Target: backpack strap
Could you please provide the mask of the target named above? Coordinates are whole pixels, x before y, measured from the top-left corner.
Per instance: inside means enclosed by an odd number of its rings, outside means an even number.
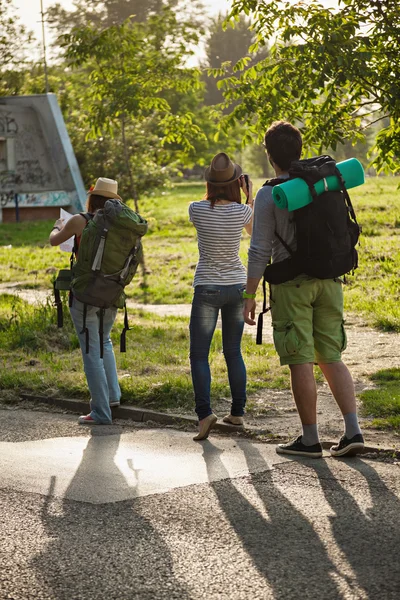
[[[340,173],[339,169],[336,168],[336,173],[335,173],[339,181],[345,200],[350,215],[356,224],[359,226],[357,220],[353,206],[349,195],[346,187],[341,173]]]
[[[293,251],[289,246],[277,232],[276,229],[274,233],[278,239],[290,255],[292,257],[294,256],[294,252]]]
[[[86,326],[87,308],[87,304],[84,304],[83,311],[83,320],[82,329],[80,333],[84,333],[85,335],[85,353],[88,354],[89,352],[89,332],[87,327]]]
[[[93,261],[91,268],[92,271],[95,271],[100,270],[102,262],[105,246],[108,230],[105,226],[100,234],[100,237],[99,244],[97,248],[96,254]]]
[[[291,178],[283,178],[275,177],[277,178],[272,178],[268,180],[266,180],[262,186],[263,187],[273,187],[276,185],[282,184],[288,181]]]
[[[135,245],[131,250],[127,258],[124,266],[119,276],[120,276],[120,280],[124,280],[126,277],[131,263],[135,258],[141,246],[141,236],[138,236],[138,238]]]
[[[62,328],[63,326],[63,309],[62,302],[60,294],[60,292],[56,287],[56,281],[53,282],[54,298],[54,303],[57,309],[57,324],[58,328]]]
[[[259,314],[257,322],[257,327],[256,342],[257,346],[262,344],[263,319],[264,314],[265,314],[271,310],[270,304],[267,308],[266,293],[266,280],[264,276],[262,285],[263,289],[263,306],[262,310]],[[269,302],[271,299],[271,288],[269,283]]]
[[[100,358],[103,359],[104,351],[104,317],[105,309],[101,308],[100,307],[99,318],[99,331],[100,351]]]
[[[124,302],[124,327],[121,334],[120,339],[120,352],[126,353],[126,332],[130,330],[129,326],[126,302]]]

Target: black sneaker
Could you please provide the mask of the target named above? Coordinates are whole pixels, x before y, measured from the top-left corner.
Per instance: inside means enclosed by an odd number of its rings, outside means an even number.
[[[335,457],[348,456],[354,456],[359,453],[364,447],[364,439],[362,434],[357,434],[350,439],[349,439],[344,435],[336,446],[331,446],[330,451],[331,455]]]
[[[292,442],[285,444],[279,444],[276,449],[277,454],[284,454],[304,456],[308,457],[317,458],[321,458],[323,454],[322,445],[319,443],[309,446],[303,444],[301,440],[303,436],[299,436],[297,439]]]

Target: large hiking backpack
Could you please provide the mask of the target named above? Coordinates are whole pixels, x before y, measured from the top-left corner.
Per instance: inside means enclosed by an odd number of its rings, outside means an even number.
[[[257,343],[261,343],[262,315],[268,311],[266,305],[265,282],[276,284],[284,283],[303,273],[319,279],[332,279],[340,277],[355,270],[358,265],[358,256],[356,248],[359,238],[360,230],[353,207],[342,176],[336,165],[336,161],[326,154],[315,158],[293,161],[289,169],[290,179],[301,178],[307,183],[313,201],[307,205],[292,211],[295,229],[297,248],[294,252],[275,230],[275,235],[291,256],[283,261],[270,264],[265,268],[263,285],[264,293],[263,311],[260,315],[258,324]],[[332,192],[325,185],[325,191],[318,196],[314,187],[316,182],[323,180],[334,174],[339,180],[340,189]],[[283,183],[288,180],[276,178],[265,182],[264,186],[273,186]]]
[[[71,257],[70,302],[73,296],[84,304],[82,331],[86,336],[86,353],[89,353],[89,336],[86,324],[86,317],[87,305],[99,307],[100,311],[100,342],[101,358],[103,354],[103,319],[104,309],[114,306],[125,309],[124,326],[121,336],[120,348],[123,353],[126,349],[126,331],[129,329],[124,290],[125,286],[129,284],[136,272],[142,257],[141,237],[147,232],[147,221],[121,201],[114,199],[110,199],[105,202],[104,208],[99,210],[93,216],[87,213],[82,215],[88,220],[86,226],[82,233],[79,249],[75,247]],[[57,299],[57,279],[55,285],[56,304],[58,311],[58,324],[62,327],[62,305],[59,293]]]

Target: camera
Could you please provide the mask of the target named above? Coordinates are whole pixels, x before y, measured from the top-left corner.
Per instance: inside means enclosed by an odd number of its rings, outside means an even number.
[[[244,173],[241,177],[241,186],[243,190],[246,195],[246,203],[248,202],[249,188],[249,178],[248,174]]]

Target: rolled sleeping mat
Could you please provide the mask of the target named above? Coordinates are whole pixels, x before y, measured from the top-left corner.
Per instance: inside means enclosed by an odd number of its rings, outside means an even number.
[[[301,208],[312,202],[312,197],[307,183],[302,178],[296,178],[273,187],[272,193],[275,204],[282,209],[286,208],[291,211]],[[343,178],[346,188],[348,189],[362,185],[365,181],[363,165],[355,158],[351,158],[336,164],[336,165]],[[333,174],[317,182],[314,186],[317,195],[321,194],[325,191],[336,191],[341,189],[338,177]]]

